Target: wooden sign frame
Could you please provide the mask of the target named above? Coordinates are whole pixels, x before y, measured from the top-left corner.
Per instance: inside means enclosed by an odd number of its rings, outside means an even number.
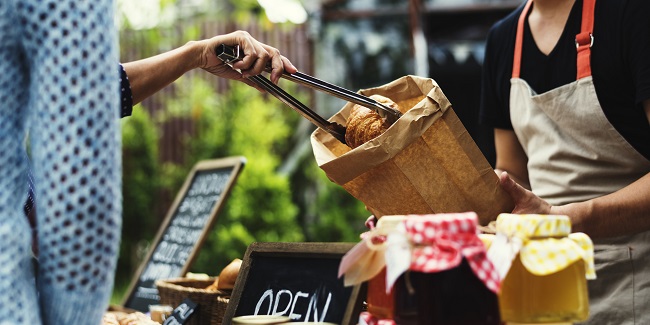
[[[222,324],[227,325],[231,324],[232,320],[236,312],[246,284],[253,260],[258,256],[275,257],[315,258],[319,257],[334,258],[341,259],[356,243],[324,242],[256,242],[249,245],[244,257],[240,271],[236,280],[234,288],[225,313]],[[365,298],[365,285],[356,285],[352,289],[341,324],[344,325],[356,325],[362,308],[362,304]]]
[[[189,173],[159,228],[158,232],[145,258],[134,275],[128,289],[125,293],[122,303],[123,306],[128,308],[127,304],[134,294],[142,274],[152,258],[154,252],[160,243],[165,232],[169,227],[182,201],[186,196],[190,186],[198,172],[207,171],[229,168],[232,168],[229,178],[223,189],[219,198],[214,205],[198,239],[180,272],[179,276],[184,276],[189,270],[202,246],[205,239],[217,220],[217,217],[229,195],[234,184],[246,162],[246,158],[242,156],[234,156],[218,159],[201,161],[196,164]]]

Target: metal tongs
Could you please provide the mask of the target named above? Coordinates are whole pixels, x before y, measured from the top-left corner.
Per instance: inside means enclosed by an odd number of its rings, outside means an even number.
[[[402,113],[378,102],[373,99],[341,87],[326,82],[316,78],[299,72],[293,73],[289,73],[285,71],[282,76],[286,79],[329,94],[344,100],[370,108],[391,124],[401,117]],[[338,140],[345,144],[345,136],[346,128],[338,123],[328,121],[303,104],[261,74],[247,78],[249,79],[299,113],[308,120],[320,128],[328,132]],[[232,66],[233,63],[240,60],[244,57],[244,53],[240,50],[239,46],[230,46],[221,44],[216,49],[216,56],[227,64]],[[265,71],[270,72],[272,68],[268,64]]]

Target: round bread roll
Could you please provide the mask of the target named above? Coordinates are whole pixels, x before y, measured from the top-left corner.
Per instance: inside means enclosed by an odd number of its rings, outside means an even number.
[[[242,261],[241,259],[235,259],[223,269],[219,275],[217,285],[217,290],[232,290],[234,287],[234,285],[241,267]]]
[[[102,321],[102,325],[120,325],[116,315],[110,312],[104,315]]]
[[[141,312],[133,312],[135,313],[128,314],[124,319],[120,319],[120,325],[159,325],[159,323],[152,320],[151,319],[150,317],[146,315]]]
[[[345,139],[347,145],[353,149],[372,139],[373,139],[385,132],[391,125],[377,113],[368,108],[357,104],[353,106],[347,121]],[[400,111],[399,106],[389,98],[379,95],[371,95],[369,97],[385,105]]]
[[[161,325],[158,322],[151,320],[151,318],[141,312],[128,313],[119,311],[117,312],[109,312],[105,313],[102,321],[102,325]]]
[[[207,287],[204,289],[207,291],[213,292],[218,291],[218,282],[219,278],[217,277],[213,283],[212,283]]]

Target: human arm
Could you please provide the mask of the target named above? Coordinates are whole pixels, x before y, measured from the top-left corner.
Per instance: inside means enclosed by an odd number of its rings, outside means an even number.
[[[646,175],[635,182],[613,193],[586,201],[557,206],[553,206],[530,191],[526,168],[526,157],[512,130],[495,129],[495,147],[497,155],[496,169],[502,188],[512,197],[515,203],[515,207],[512,212],[518,214],[532,213],[545,214],[560,214],[570,216],[573,226],[573,230],[587,233],[592,237],[609,237],[634,233],[650,229],[650,174]],[[645,100],[643,106],[650,121],[650,100]]]
[[[502,188],[512,197],[515,203],[515,207],[512,213],[522,214],[527,213],[550,214],[559,214],[569,216],[572,222],[574,231],[584,232],[593,237],[610,237],[631,234],[650,229],[650,177],[649,173],[631,184],[613,193],[586,201],[557,206],[553,206],[516,182],[511,176],[519,177],[523,174],[517,172],[517,149],[506,150],[502,145],[512,145],[511,131],[497,130],[495,132],[495,143],[497,151],[497,167],[509,173],[498,173]],[[650,99],[643,102],[646,114],[650,121]]]
[[[545,214],[549,214],[551,205],[531,192],[528,177],[527,163],[528,159],[526,154],[518,140],[514,130],[494,128],[494,133],[496,157],[495,171],[499,177],[501,187],[511,196],[515,204],[512,213],[519,214],[532,213]]]
[[[650,230],[650,177],[650,173],[631,184],[613,193],[586,201],[557,206],[553,206],[529,191],[514,182],[506,173],[501,173],[500,180],[502,188],[512,196],[515,203],[515,208],[511,213],[522,214],[529,213],[567,215],[571,219],[573,231],[586,233],[593,238],[627,235],[644,231]]]
[[[255,84],[250,81],[245,77],[260,74],[269,61],[272,67],[271,80],[276,84],[284,70],[294,74],[297,70],[287,58],[283,57],[277,49],[257,41],[248,33],[244,31],[237,31],[229,34],[216,36],[209,39],[198,41],[193,41],[173,50],[151,57],[136,61],[123,64],[129,79],[133,98],[133,104],[137,104],[173,82],[185,73],[196,68],[201,68],[217,76],[240,81],[259,89]],[[242,60],[233,64],[233,68],[241,70],[242,74],[234,70],[217,58],[214,50],[219,44],[234,45],[239,45],[246,55]]]

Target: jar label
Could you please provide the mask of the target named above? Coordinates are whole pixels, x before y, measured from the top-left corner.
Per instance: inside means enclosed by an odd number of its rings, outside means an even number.
[[[503,280],[507,274],[511,266],[514,259],[519,253],[523,245],[522,239],[516,236],[509,237],[502,233],[497,233],[487,252],[487,256],[494,266],[501,280]]]
[[[409,269],[411,265],[411,248],[410,243],[406,235],[400,232],[393,232],[387,238],[387,248],[385,252],[386,270],[386,289],[388,293],[393,286],[395,282],[399,277],[401,275]]]

